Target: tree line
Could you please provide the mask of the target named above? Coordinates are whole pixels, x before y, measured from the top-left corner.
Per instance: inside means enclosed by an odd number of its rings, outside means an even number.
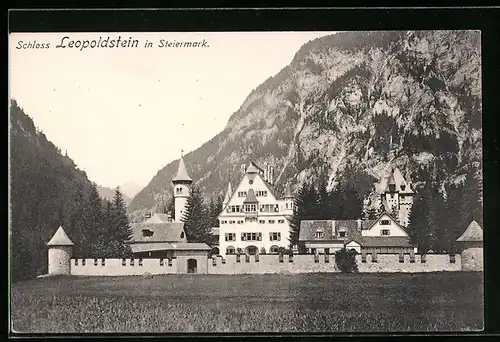
[[[482,227],[483,226],[482,189],[481,177],[476,174],[475,170],[471,168],[467,172],[463,181],[457,184],[448,184],[438,181],[427,182],[418,192],[415,197],[410,216],[410,222],[407,229],[412,243],[417,245],[421,254],[430,250],[441,253],[457,253],[456,239],[466,230],[470,223],[474,220]]]
[[[121,253],[126,254],[128,249],[124,242],[130,235],[130,227],[121,193],[118,189],[112,201],[100,200],[96,186],[89,181],[85,172],[78,169],[72,159],[47,139],[45,135],[35,127],[32,119],[12,99],[10,109],[10,267],[10,276],[13,281],[32,278],[47,273],[47,244],[61,224],[74,244],[74,257],[117,257]]]

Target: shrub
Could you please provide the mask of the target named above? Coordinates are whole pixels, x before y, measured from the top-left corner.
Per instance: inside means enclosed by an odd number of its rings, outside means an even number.
[[[266,251],[264,247],[262,247],[260,251],[260,254],[266,254]]]
[[[349,250],[348,252],[345,247],[335,252],[335,261],[337,266],[342,273],[351,273],[356,272],[359,270],[358,269],[355,256],[356,256],[357,252],[353,250]]]

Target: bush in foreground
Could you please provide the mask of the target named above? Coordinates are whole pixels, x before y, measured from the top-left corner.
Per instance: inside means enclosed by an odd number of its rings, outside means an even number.
[[[355,250],[347,250],[345,247],[335,252],[335,261],[337,266],[341,272],[346,273],[353,273],[359,271],[357,266],[355,257],[357,253]]]

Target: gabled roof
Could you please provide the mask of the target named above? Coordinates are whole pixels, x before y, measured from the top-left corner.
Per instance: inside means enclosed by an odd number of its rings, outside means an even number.
[[[138,223],[132,224],[132,243],[153,242],[179,242],[185,240],[180,238],[181,234],[184,230],[184,222],[153,223],[141,222],[143,223]],[[142,231],[145,230],[149,230],[153,232],[153,235],[149,237],[144,237]]]
[[[259,173],[263,170],[261,168],[257,166],[254,162],[251,161],[249,166],[247,167],[246,172],[247,173]]]
[[[247,195],[243,203],[257,203],[258,201],[253,190],[254,189],[249,189],[247,193]]]
[[[192,182],[192,180],[190,176],[188,175],[183,158],[182,156],[179,160],[179,163],[177,173],[172,180],[173,182],[184,181]]]
[[[399,223],[398,223],[396,219],[386,211],[384,211],[379,215],[377,219],[373,220],[367,220],[365,221],[369,221],[372,223],[365,229],[370,229],[385,215],[386,215],[400,228],[404,231],[406,232],[406,228],[404,227]]]
[[[483,230],[475,220],[473,220],[465,231],[457,240],[459,242],[482,242],[483,240]]]
[[[333,233],[334,229],[334,220],[302,220],[300,226],[299,237],[299,241],[306,241],[311,240],[324,241],[339,240]],[[316,231],[323,231],[323,238],[316,238],[315,235]]]
[[[73,246],[74,244],[70,239],[62,227],[61,225],[47,244],[47,246]]]
[[[174,243],[162,242],[160,243],[151,243],[135,244],[131,244],[131,249],[133,253],[146,252],[165,250],[180,250],[184,251],[189,250],[211,250],[211,247],[204,243]]]

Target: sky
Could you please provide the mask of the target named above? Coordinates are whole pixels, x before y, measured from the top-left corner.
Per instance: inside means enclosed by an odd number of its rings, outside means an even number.
[[[102,186],[114,187],[132,181],[144,187],[168,163],[180,157],[182,149],[185,155],[194,150],[223,130],[229,118],[240,106],[252,90],[291,62],[295,54],[303,44],[311,40],[335,32],[237,32],[123,33],[11,33],[9,40],[9,94],[48,138],[71,157],[80,169],[85,171],[90,180]],[[69,41],[99,41],[99,37],[126,40],[131,38],[139,42],[137,47],[95,48],[69,47]],[[206,47],[162,47],[161,39],[168,42],[205,41]],[[30,48],[29,44],[50,44],[48,48]],[[154,46],[145,48],[146,41]],[[62,43],[66,48],[55,48]]]

